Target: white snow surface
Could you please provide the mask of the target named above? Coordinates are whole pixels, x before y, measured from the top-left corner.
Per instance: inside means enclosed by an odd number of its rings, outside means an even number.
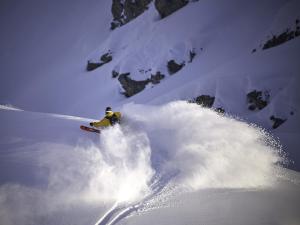
[[[0,2],[1,46],[0,112],[0,224],[54,224],[95,224],[106,225],[123,224],[132,225],[139,224],[212,225],[269,224],[292,225],[300,224],[300,198],[299,153],[300,137],[299,126],[300,96],[298,88],[300,83],[300,39],[296,38],[274,48],[262,51],[262,46],[271,36],[296,27],[295,21],[300,19],[300,2],[296,0],[270,0],[262,1],[230,0],[222,2],[215,0],[190,1],[188,5],[169,16],[161,20],[152,2],[144,13],[126,25],[112,31],[108,30],[112,20],[110,0],[47,1],[31,0],[27,1],[5,0]],[[167,76],[159,84],[147,86],[145,90],[130,98],[125,98],[118,80],[112,78],[112,70],[122,73],[130,72],[130,78],[142,81],[159,71]],[[81,131],[78,127],[100,118],[103,110],[109,105],[123,113],[122,124],[103,130],[100,135]],[[254,90],[269,91],[270,103],[260,111],[249,111],[246,101],[246,94]],[[185,102],[200,95],[210,95],[215,97],[213,108],[222,107],[227,112],[224,116],[213,110]],[[111,50],[113,58],[111,62],[91,72],[85,71],[87,60],[99,61],[100,56]],[[168,75],[167,62],[172,59],[179,63],[185,61],[185,67],[174,75]],[[272,130],[271,115],[288,120],[276,130]],[[197,52],[193,62],[188,63],[190,50]]]
[[[222,116],[211,110],[181,101],[159,106],[128,104],[121,108],[125,118],[122,124],[102,131],[101,135],[93,133],[85,133],[78,129],[79,125],[91,121],[83,118],[4,109],[0,111],[2,128],[0,132],[1,150],[0,154],[1,170],[0,206],[1,224],[114,224],[118,222],[129,224],[149,224],[156,220],[158,224],[168,223],[183,224],[193,221],[204,221],[208,224],[241,224],[250,224],[254,222],[260,224],[275,222],[281,224],[300,221],[299,215],[296,209],[300,207],[299,190],[299,173],[285,170],[280,166],[285,160],[280,147],[264,130],[233,118]],[[216,218],[211,218],[216,211],[221,210],[220,201],[225,211]],[[253,218],[239,207],[245,207],[246,212],[251,211]],[[241,210],[241,215],[234,214],[237,209]],[[283,209],[272,204],[282,205]],[[274,219],[273,212],[279,217]],[[165,115],[163,122],[160,115]],[[159,210],[162,216],[156,215]],[[231,205],[226,205],[229,200]],[[14,121],[13,127],[10,121]]]

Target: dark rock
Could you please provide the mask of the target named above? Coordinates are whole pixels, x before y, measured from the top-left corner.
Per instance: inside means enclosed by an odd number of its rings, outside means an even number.
[[[111,28],[112,30],[129,22],[135,18],[143,13],[144,11],[148,9],[148,4],[153,0],[134,0],[136,1],[128,0],[123,1],[121,0],[113,0],[111,11],[113,15],[113,22],[111,22]]]
[[[196,53],[194,49],[192,50],[190,50],[189,53],[189,63],[191,63],[196,55]]]
[[[188,4],[189,1],[187,0],[155,0],[155,6],[161,17],[162,18],[164,18],[168,16],[174,12]]]
[[[101,58],[101,62],[90,62],[90,61],[89,59],[87,65],[86,70],[88,71],[92,71],[111,61],[112,60],[112,56],[110,50],[109,52],[102,55]]]
[[[225,112],[225,110],[223,108],[219,107],[215,109],[216,112],[220,114],[224,114]]]
[[[102,63],[97,63],[88,61],[86,69],[88,71],[92,71],[98,68],[99,67],[100,67],[104,64]]]
[[[119,74],[117,71],[113,70],[112,73],[112,78],[116,78],[120,75]]]
[[[126,23],[130,21],[140,15],[146,10],[148,9],[148,4],[153,0],[134,0],[136,1],[129,0],[125,0],[124,10],[125,16],[126,17],[125,20]]]
[[[121,1],[122,0],[113,0],[112,2],[112,6],[111,10],[114,20],[119,21],[123,18],[122,14],[124,6]]]
[[[252,53],[255,53],[256,51],[256,49],[254,49],[253,48]]]
[[[189,101],[189,103],[195,103],[204,107],[210,108],[212,107],[214,103],[215,97],[212,97],[208,95],[203,95],[199,96]]]
[[[111,25],[110,29],[113,30],[120,26],[121,26],[119,22],[115,21],[113,21],[112,23],[111,21]]]
[[[271,39],[270,39],[264,44],[262,49],[264,50],[267,49],[280,45],[295,38],[295,37],[299,36],[299,33],[297,29],[295,31],[288,29],[286,31],[278,35],[273,35]]]
[[[184,63],[180,64],[177,64],[174,60],[170,60],[167,65],[168,69],[170,75],[172,75],[182,69],[185,65]]]
[[[272,128],[275,129],[279,127],[281,125],[287,120],[285,119],[278,118],[272,115],[270,118],[271,121],[272,119],[273,123]]]
[[[249,105],[248,108],[249,110],[254,111],[256,108],[256,106],[254,105]]]
[[[270,96],[268,92],[266,90],[264,93],[264,97],[262,91],[257,91],[255,90],[247,94],[247,99],[248,105],[249,103],[248,109],[252,111],[257,109],[260,110],[267,106],[269,99]]]
[[[118,79],[122,86],[125,91],[123,94],[127,97],[130,97],[142,91],[150,81],[149,79],[142,81],[137,81],[133,80],[129,77],[130,73],[125,73],[127,74],[120,74],[118,78]]]
[[[161,73],[159,70],[155,75],[151,75],[150,82],[151,80],[152,84],[156,84],[160,83],[160,80],[164,79],[165,75],[161,74]]]
[[[104,54],[103,54],[100,59],[101,59],[101,60],[104,64],[109,62],[112,61],[113,58],[112,57],[111,52],[109,52]]]

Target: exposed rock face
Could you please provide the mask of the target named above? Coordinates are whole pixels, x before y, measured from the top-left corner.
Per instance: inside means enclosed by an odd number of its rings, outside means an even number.
[[[174,12],[188,4],[189,1],[187,0],[155,0],[155,6],[161,17],[162,18],[164,18],[168,16]]]
[[[295,23],[295,28],[293,29],[288,28],[286,31],[281,33],[282,34],[277,35],[273,35],[272,38],[267,41],[263,46],[263,50],[277,46],[293,39],[299,36],[300,36],[300,31],[299,22],[298,18]]]
[[[160,80],[164,79],[165,75],[161,74],[161,73],[159,70],[155,75],[151,75],[150,82],[151,80],[152,84],[156,84],[160,83]]]
[[[257,109],[260,110],[267,106],[269,99],[270,96],[268,92],[266,90],[263,95],[262,91],[257,91],[255,90],[247,94],[247,100],[249,105],[248,108],[249,110],[253,111]]]
[[[284,32],[277,36],[275,35],[269,40],[264,44],[263,49],[263,50],[277,46],[295,38],[295,37],[300,36],[300,31],[299,29],[295,31],[290,31],[288,30]]]
[[[113,70],[112,73],[112,78],[116,78],[120,75],[119,74],[117,71]]]
[[[111,28],[112,30],[127,23],[143,13],[144,11],[148,9],[148,4],[153,0],[113,0],[111,11],[113,15],[113,21],[111,24]]]
[[[208,95],[203,95],[199,96],[195,98],[194,99],[189,101],[191,103],[195,103],[204,107],[210,108],[212,107],[214,103],[215,97],[212,97]]]
[[[112,57],[111,52],[107,52],[109,53],[104,53],[106,54],[102,55],[100,59],[104,64],[109,62],[112,61],[113,58]]]
[[[287,120],[285,119],[278,118],[272,115],[270,118],[271,121],[272,119],[273,123],[272,128],[275,129],[279,127],[281,125]]]
[[[133,80],[129,77],[130,73],[125,73],[127,74],[120,74],[118,78],[118,79],[122,86],[125,91],[123,94],[127,97],[130,97],[142,91],[150,81],[149,79],[141,81],[137,81]]]
[[[111,11],[113,15],[114,20],[120,21],[122,18],[122,14],[124,6],[121,2],[121,0],[113,0],[112,2],[112,6]]]
[[[114,78],[118,77],[118,79],[122,86],[125,91],[123,94],[127,97],[130,97],[140,92],[150,83],[155,84],[159,84],[162,79],[166,76],[160,73],[162,72],[158,71],[155,75],[151,75],[150,80],[149,78],[145,80],[136,81],[130,78],[130,73],[125,73],[119,74],[117,71],[113,70],[112,73],[112,77]]]
[[[91,62],[89,59],[88,61],[86,69],[88,71],[92,71],[105,64],[111,62],[113,58],[112,59],[112,54],[109,50],[108,52],[104,54],[100,57],[100,61],[102,62]]]
[[[88,71],[92,71],[103,65],[103,63],[97,63],[88,61],[86,69]]]
[[[172,75],[182,69],[185,65],[184,63],[180,64],[177,64],[174,60],[170,60],[167,65],[168,69],[170,75]]]

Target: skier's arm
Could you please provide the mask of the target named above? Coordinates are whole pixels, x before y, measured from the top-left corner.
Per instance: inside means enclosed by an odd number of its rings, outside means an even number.
[[[113,113],[117,116],[120,121],[121,118],[121,114],[122,113],[118,112]]]
[[[122,116],[120,112],[115,112],[115,114],[119,117],[117,118],[121,118],[121,116]]]
[[[94,127],[105,127],[110,126],[110,123],[108,119],[105,118],[100,121],[96,122],[94,122],[92,123]]]

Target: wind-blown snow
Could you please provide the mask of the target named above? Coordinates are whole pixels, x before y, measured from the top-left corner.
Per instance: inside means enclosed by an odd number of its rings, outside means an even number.
[[[112,31],[108,30],[112,19],[111,0],[77,0],[74,4],[32,0],[23,2],[9,1],[0,2],[1,34],[1,72],[0,105],[0,225],[27,224],[86,224],[115,225],[122,218],[122,224],[140,224],[203,224],[207,225],[222,224],[240,225],[265,224],[299,224],[300,215],[299,173],[282,168],[281,164],[287,161],[281,147],[295,163],[294,168],[299,169],[299,113],[300,109],[299,80],[299,61],[300,44],[299,37],[267,50],[261,50],[262,46],[273,33],[277,35],[289,28],[299,26],[299,0],[244,1],[240,0],[221,1],[217,0],[194,1],[166,18],[160,19],[153,2],[144,13],[129,23]],[[145,90],[130,98],[126,98],[120,94],[122,90],[117,79],[112,78],[112,70],[122,73],[130,72],[131,79],[144,80],[159,71],[166,76],[158,85],[147,85]],[[100,113],[109,104],[115,110],[120,110],[124,116],[122,124],[102,131],[100,135],[81,131],[78,125],[87,124],[93,120],[80,117],[101,117]],[[246,94],[253,90],[269,91],[270,101],[266,107],[259,111],[248,111]],[[222,107],[228,114],[223,116],[209,109],[184,102],[200,95],[210,95],[215,97],[214,107]],[[85,69],[88,60],[97,61],[108,50],[112,52],[113,60],[94,71],[88,73]],[[173,58],[178,63],[185,61],[185,67],[172,76],[168,73],[167,62]],[[276,130],[272,130],[271,115],[288,120]],[[192,63],[188,62],[191,49],[197,53]],[[229,116],[238,115],[247,123]],[[268,132],[253,124],[248,123],[255,123],[269,130]],[[271,129],[276,141],[268,133]],[[26,110],[44,112],[48,113],[34,113]],[[49,114],[53,112],[67,115]]]
[[[117,126],[103,130],[100,136],[90,133],[79,134],[91,135],[92,139],[83,138],[74,145],[51,137],[51,132],[55,132],[57,136],[65,135],[63,139],[68,140],[69,135],[65,130],[61,130],[60,126],[68,127],[70,123],[80,124],[79,118],[72,119],[48,115],[51,119],[46,120],[41,116],[42,120],[48,122],[42,127],[30,124],[36,129],[50,135],[50,140],[40,141],[39,134],[32,133],[30,139],[20,139],[15,142],[6,142],[8,149],[15,149],[19,152],[1,151],[1,163],[9,161],[13,165],[18,162],[34,168],[23,175],[23,180],[13,179],[14,175],[6,181],[2,179],[2,185],[0,189],[1,209],[1,220],[8,224],[24,224],[37,223],[47,219],[50,224],[59,223],[59,218],[70,210],[79,210],[81,206],[91,209],[90,213],[95,213],[95,208],[100,208],[108,204],[136,202],[152,194],[156,186],[163,185],[169,183],[178,188],[191,191],[209,188],[248,188],[271,187],[278,178],[278,164],[283,160],[279,153],[279,149],[269,136],[260,129],[245,123],[229,117],[222,116],[211,110],[203,108],[197,105],[179,101],[160,106],[151,106],[131,104],[125,105],[122,111],[124,115],[124,121],[121,126]],[[20,111],[2,111],[2,118],[9,115],[13,121],[12,112],[19,117],[26,123],[26,112]],[[25,166],[18,166],[14,169],[20,170]],[[5,143],[4,135],[1,142]],[[18,214],[12,213],[11,208]]]
[[[163,173],[174,173],[177,181],[180,184],[186,185],[194,189],[203,188],[227,187],[238,188],[257,187],[267,185],[271,185],[276,175],[274,165],[282,161],[275,143],[263,130],[229,117],[222,116],[211,110],[200,107],[196,105],[183,102],[173,102],[162,106],[126,105],[124,111],[128,117],[128,124],[134,124],[141,128],[140,132],[144,133],[149,139],[152,151],[153,167]]]

